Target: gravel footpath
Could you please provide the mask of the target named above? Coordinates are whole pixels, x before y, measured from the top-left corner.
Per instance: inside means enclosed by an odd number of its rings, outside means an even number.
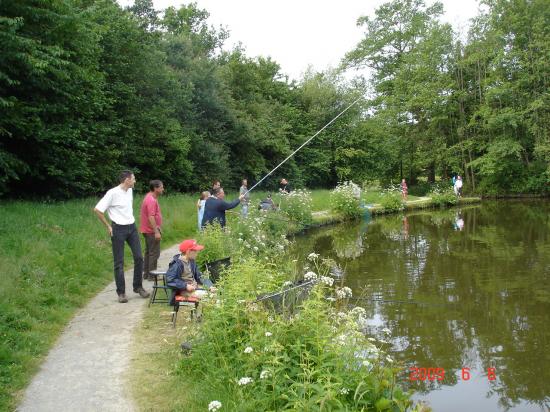
[[[25,391],[22,402],[16,410],[25,412],[35,411],[133,411],[138,409],[131,398],[126,385],[125,374],[130,364],[130,349],[134,330],[141,320],[148,301],[132,291],[133,270],[125,271],[128,304],[120,304],[117,300],[115,282],[111,283],[75,315],[45,359],[39,371]],[[158,268],[166,268],[172,256],[179,252],[176,244],[162,252],[158,264]],[[151,291],[151,282],[144,281],[145,290]]]

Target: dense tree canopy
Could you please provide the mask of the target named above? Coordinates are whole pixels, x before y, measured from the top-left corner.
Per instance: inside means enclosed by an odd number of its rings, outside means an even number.
[[[427,7],[423,0],[395,0],[382,5],[373,17],[360,17],[357,23],[365,29],[365,38],[347,54],[343,67],[369,67],[370,77],[347,83],[337,71],[308,71],[299,82],[289,82],[276,62],[269,58],[248,56],[240,46],[230,51],[221,50],[229,32],[208,25],[208,12],[192,4],[155,11],[151,0],[138,0],[126,10],[112,0],[0,1],[0,196],[32,196],[60,198],[98,193],[113,185],[118,169],[133,168],[141,184],[152,178],[161,178],[171,190],[194,191],[207,187],[212,179],[221,178],[226,185],[236,188],[241,177],[257,180],[369,88],[371,98],[355,106],[277,171],[297,184],[312,187],[333,186],[338,180],[387,181],[407,177],[413,183],[421,178],[431,182],[454,173],[464,174],[470,190],[489,192],[548,192],[550,165],[550,9],[548,0],[486,0],[483,12],[473,20],[466,42],[439,20],[444,8],[439,2]]]

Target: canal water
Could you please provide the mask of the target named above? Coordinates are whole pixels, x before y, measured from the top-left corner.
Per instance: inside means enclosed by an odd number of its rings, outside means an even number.
[[[367,311],[369,319],[367,334],[388,341],[382,346],[405,367],[398,380],[402,385],[415,390],[414,399],[425,401],[436,411],[550,411],[550,201],[488,201],[479,205],[442,210],[433,210],[365,219],[356,224],[346,224],[313,230],[295,239],[295,250],[298,257],[313,252],[335,259],[346,272],[344,284],[352,288],[356,305],[363,306]],[[381,331],[388,327],[392,333],[389,338]]]

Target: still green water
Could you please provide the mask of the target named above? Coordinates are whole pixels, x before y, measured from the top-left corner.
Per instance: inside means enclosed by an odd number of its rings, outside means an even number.
[[[385,347],[403,366],[400,383],[417,391],[413,399],[426,401],[435,411],[549,411],[550,405],[550,201],[490,201],[479,205],[453,209],[412,212],[408,214],[380,217],[356,223],[317,229],[295,239],[296,256],[304,256],[313,251],[337,261],[347,274],[343,282],[353,289],[355,304],[365,307],[370,318],[366,333],[388,341]],[[412,368],[439,368],[445,370],[443,379],[410,381]],[[381,331],[387,327],[393,332],[389,339]],[[489,368],[494,368],[494,381],[489,379]],[[462,368],[470,368],[463,378]]]

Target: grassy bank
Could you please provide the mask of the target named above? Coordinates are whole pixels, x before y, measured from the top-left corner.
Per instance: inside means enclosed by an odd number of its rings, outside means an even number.
[[[76,310],[84,305],[113,279],[110,241],[104,228],[91,211],[98,199],[89,198],[64,202],[49,203],[16,201],[1,203],[0,225],[5,229],[0,241],[0,410],[14,409],[22,390],[36,372],[42,360]],[[173,194],[161,198],[164,221],[163,246],[167,247],[187,237],[197,235],[196,195]],[[314,191],[313,196],[315,204],[322,205],[327,191]],[[137,217],[142,196],[136,194],[134,208]],[[253,192],[253,200],[264,197],[267,193]],[[131,257],[127,249],[126,265],[131,265]]]

